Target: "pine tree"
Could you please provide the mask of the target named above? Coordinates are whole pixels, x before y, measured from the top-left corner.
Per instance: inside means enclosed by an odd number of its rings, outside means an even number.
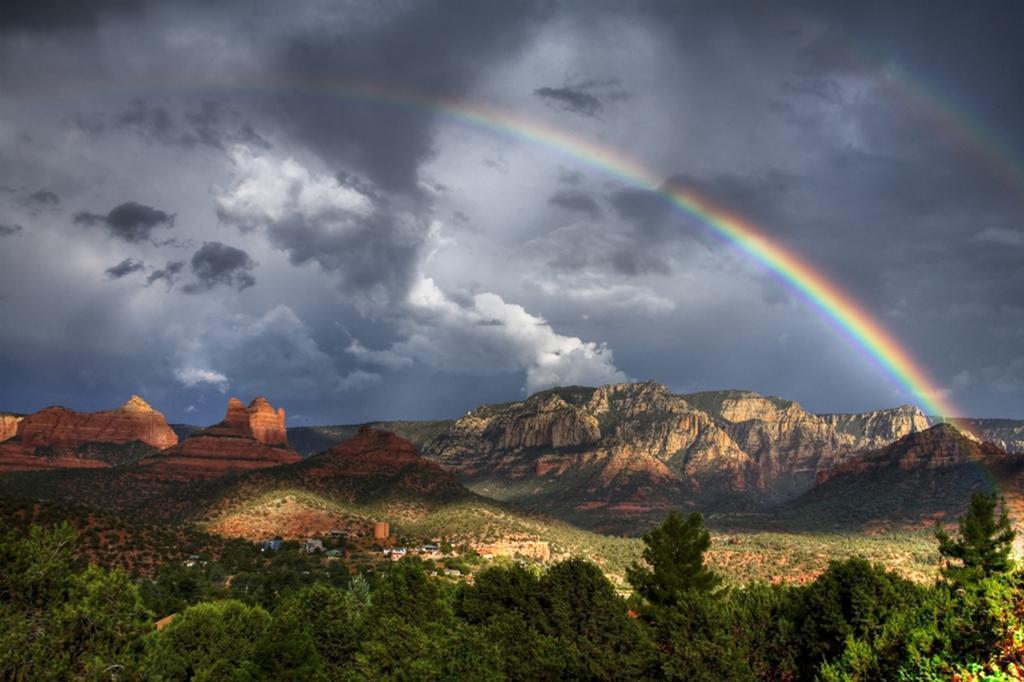
[[[710,536],[699,513],[693,512],[685,518],[674,509],[662,524],[656,527],[643,536],[645,547],[643,557],[647,566],[635,563],[627,569],[627,578],[639,594],[654,606],[673,606],[681,602],[687,592],[705,594],[712,592],[721,583],[721,578],[704,565],[704,554],[710,546]]]
[[[996,508],[999,502],[994,494],[974,493],[965,514],[960,520],[958,538],[951,538],[941,526],[937,524],[935,535],[939,543],[939,552],[947,562],[941,573],[945,578],[958,585],[976,582],[984,578],[1008,572],[1014,566],[1010,556],[1015,533],[1012,529],[1004,504],[997,521]]]

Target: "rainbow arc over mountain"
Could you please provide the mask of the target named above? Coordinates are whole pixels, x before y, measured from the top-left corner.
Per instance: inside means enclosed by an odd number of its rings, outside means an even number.
[[[284,87],[353,99],[432,111],[457,120],[465,124],[536,144],[573,159],[625,183],[656,192],[679,211],[699,222],[775,273],[816,308],[858,346],[865,350],[878,365],[907,391],[912,400],[929,415],[957,417],[959,412],[906,348],[855,300],[796,253],[781,246],[753,224],[692,190],[669,185],[654,171],[612,149],[560,129],[489,107],[426,97],[411,93],[379,88],[332,82],[294,84],[285,82]]]
[[[159,79],[155,88],[160,93],[169,91],[260,92],[332,97],[354,102],[434,113],[467,126],[541,146],[630,185],[655,192],[683,214],[699,222],[774,273],[829,320],[857,346],[863,349],[883,371],[893,378],[926,414],[945,417],[961,416],[959,411],[947,398],[948,392],[937,385],[908,349],[853,298],[815,267],[771,238],[757,226],[689,188],[676,187],[665,183],[660,174],[619,152],[570,132],[489,106],[445,99],[389,87],[344,81],[262,77],[251,81],[190,80],[175,83],[173,79]],[[57,98],[82,90],[125,89],[124,82],[115,86],[79,83],[63,91]],[[140,85],[153,87],[153,80]]]

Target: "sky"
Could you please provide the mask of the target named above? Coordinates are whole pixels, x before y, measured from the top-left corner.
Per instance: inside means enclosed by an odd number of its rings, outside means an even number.
[[[699,221],[669,206],[658,192],[526,134],[539,125],[608,151],[735,214],[827,276],[900,342],[962,416],[1024,418],[1024,52],[1024,6],[1015,2],[879,2],[841,3],[518,1],[187,2],[11,0],[0,11],[0,411],[30,412],[55,403],[82,410],[110,409],[137,392],[174,422],[209,424],[221,419],[228,396],[264,396],[287,410],[289,425],[458,417],[479,404],[514,400],[550,386],[655,380],[678,392],[738,388],[794,399],[815,413],[865,411],[913,402],[913,395],[790,285]],[[452,110],[492,111],[529,124],[515,131],[479,125]]]

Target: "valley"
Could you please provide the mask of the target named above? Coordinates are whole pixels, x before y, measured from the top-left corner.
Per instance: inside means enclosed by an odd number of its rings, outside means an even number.
[[[481,406],[458,420],[287,428],[284,412],[258,396],[248,406],[232,397],[222,422],[205,428],[167,425],[162,415],[136,396],[113,412],[81,414],[60,408],[5,418],[8,437],[0,445],[0,490],[7,516],[25,518],[27,509],[63,509],[72,516],[115,526],[117,518],[205,538],[203,548],[230,541],[261,542],[274,537],[296,540],[342,533],[355,538],[371,536],[374,522],[388,521],[396,538],[471,547],[507,542],[543,543],[548,558],[584,557],[598,564],[617,585],[624,585],[625,568],[640,555],[639,536],[673,509],[702,511],[714,537],[708,560],[734,581],[806,582],[824,570],[829,560],[858,555],[880,562],[917,581],[933,578],[938,562],[932,531],[935,522],[952,522],[974,491],[998,491],[1015,513],[1024,511],[1019,490],[1024,469],[1018,455],[980,437],[1007,443],[1013,424],[970,419],[945,424],[910,407],[842,415],[809,413],[795,402],[744,391],[723,391],[681,395],[651,383],[550,389],[518,402]],[[116,551],[93,556],[117,563]]]

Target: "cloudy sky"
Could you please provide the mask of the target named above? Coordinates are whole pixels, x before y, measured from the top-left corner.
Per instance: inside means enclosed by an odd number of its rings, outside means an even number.
[[[204,424],[220,419],[227,396],[265,395],[288,410],[291,425],[456,416],[481,403],[512,400],[547,386],[655,379],[678,391],[741,387],[791,398],[816,411],[859,411],[907,403],[911,395],[778,277],[652,192],[519,131],[491,129],[452,111],[488,110],[598,145],[741,216],[827,274],[905,345],[962,414],[1024,418],[1024,55],[1020,47],[1024,8],[1017,2],[785,3],[737,2],[220,2],[32,2],[4,2],[0,24],[0,409],[28,412],[50,404],[102,410],[139,392],[172,420]]]

